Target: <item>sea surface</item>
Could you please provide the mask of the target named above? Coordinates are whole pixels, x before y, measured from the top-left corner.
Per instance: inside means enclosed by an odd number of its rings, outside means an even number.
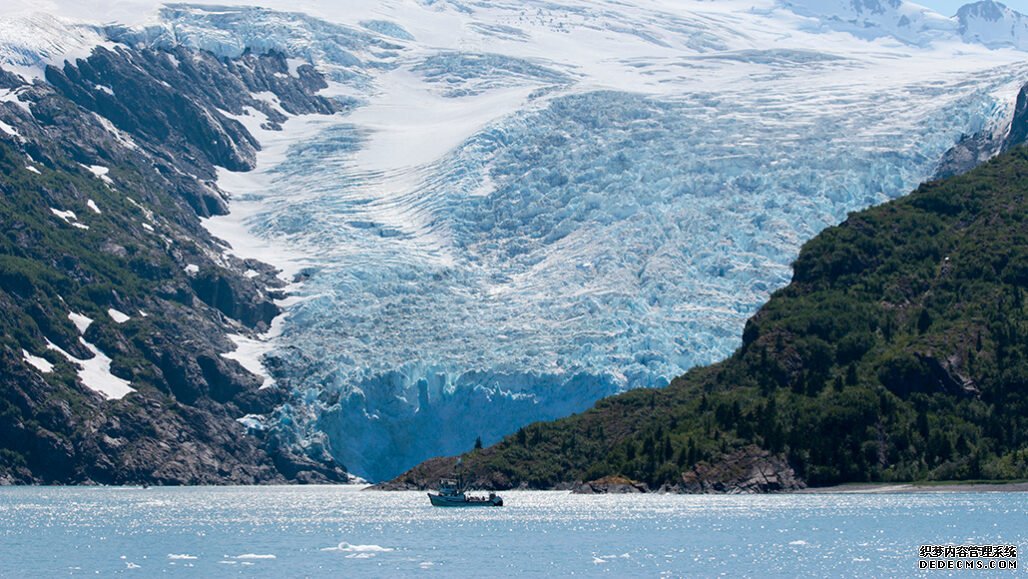
[[[0,577],[105,576],[388,577],[601,576],[851,576],[972,575],[968,572],[918,571],[918,547],[923,544],[1016,544],[1021,554],[1028,546],[1028,493],[808,494],[759,496],[612,495],[585,496],[559,492],[514,491],[501,493],[508,505],[501,508],[448,509],[431,507],[424,492],[364,492],[355,487],[282,487],[98,488],[70,487],[0,488]],[[994,577],[1023,575],[1028,562],[1023,554],[1017,571],[986,571],[979,574]]]

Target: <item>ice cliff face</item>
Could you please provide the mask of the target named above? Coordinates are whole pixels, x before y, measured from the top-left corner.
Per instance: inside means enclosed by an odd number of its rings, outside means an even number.
[[[427,457],[467,450],[480,435],[487,444],[529,422],[580,412],[603,396],[634,387],[660,386],[693,365],[714,362],[736,348],[744,320],[790,277],[790,264],[803,241],[852,211],[900,195],[934,172],[944,153],[963,136],[1003,124],[1027,70],[1021,53],[962,43],[956,21],[902,2],[708,2],[620,4],[570,0],[566,2],[420,2],[305,14],[251,8],[171,6],[149,27],[103,29],[108,38],[131,44],[201,48],[225,56],[270,49],[288,54],[292,76],[311,63],[334,81],[323,93],[343,100],[347,113],[297,117],[263,93],[254,93],[287,118],[282,133],[262,129],[268,112],[252,108],[236,117],[261,143],[256,172],[219,174],[219,186],[233,194],[232,215],[208,220],[211,231],[232,241],[237,253],[271,261],[304,280],[286,306],[289,316],[264,366],[293,399],[272,415],[250,418],[254,426],[283,432],[283,441],[316,454],[326,449],[357,474],[377,480],[391,476]]]

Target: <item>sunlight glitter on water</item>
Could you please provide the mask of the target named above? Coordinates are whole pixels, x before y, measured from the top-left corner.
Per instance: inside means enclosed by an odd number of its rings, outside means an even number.
[[[266,577],[295,576],[419,576],[427,574],[462,577],[491,575],[660,576],[889,576],[917,574],[917,546],[924,544],[1017,544],[1023,549],[1028,541],[1028,495],[1013,493],[837,494],[746,496],[609,495],[586,496],[557,492],[510,491],[503,493],[506,506],[498,509],[434,509],[423,492],[364,492],[352,487],[294,487],[98,488],[0,488],[0,577],[114,574],[204,576],[213,574]]]

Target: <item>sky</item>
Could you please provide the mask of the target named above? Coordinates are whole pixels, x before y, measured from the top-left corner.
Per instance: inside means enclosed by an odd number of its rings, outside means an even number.
[[[962,5],[972,2],[974,0],[913,0],[917,3],[933,9],[947,16],[953,16]],[[1028,0],[998,0],[1002,3],[1013,9],[1023,13],[1028,13]]]

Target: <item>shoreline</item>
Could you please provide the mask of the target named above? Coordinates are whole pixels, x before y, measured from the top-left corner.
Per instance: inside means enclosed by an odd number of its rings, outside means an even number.
[[[997,482],[977,481],[971,482],[953,481],[889,483],[846,483],[832,486],[808,488],[789,492],[757,493],[748,496],[838,494],[889,494],[952,493],[983,493],[987,492],[1006,493],[1028,492],[1028,481]],[[245,488],[265,488],[332,487],[354,491],[401,492],[424,492],[412,489],[380,489],[366,482],[303,485],[284,483],[245,485],[148,485],[136,484],[114,485],[86,484],[37,484],[29,485],[0,483],[0,489],[29,488],[136,489],[173,489],[196,488],[234,489]],[[732,493],[666,493],[681,496],[740,496]],[[570,493],[567,489],[508,489],[502,492],[531,490],[537,492]],[[655,492],[638,494],[665,494]]]
[[[940,492],[1028,492],[1028,481],[1013,481],[1009,482],[1001,481],[992,482],[986,481],[926,481],[924,482],[890,483],[847,483],[831,486],[809,488],[786,494],[906,494]]]

